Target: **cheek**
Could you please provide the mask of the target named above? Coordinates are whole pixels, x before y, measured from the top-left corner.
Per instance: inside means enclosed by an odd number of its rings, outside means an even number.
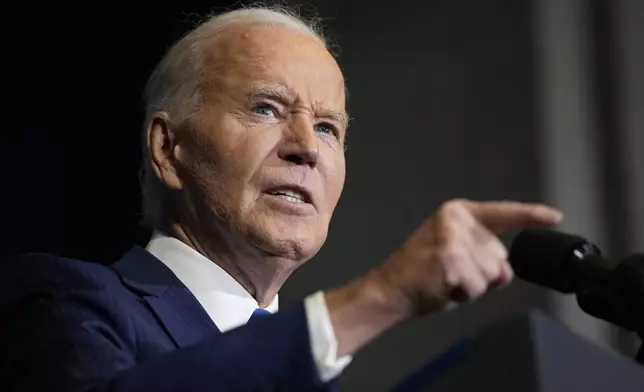
[[[190,151],[190,161],[183,166],[184,172],[182,176],[186,185],[186,191],[193,204],[199,207],[197,213],[206,214],[210,211],[223,218],[236,214],[235,210],[239,210],[240,197],[243,190],[244,182],[240,174],[242,166],[235,154],[229,154],[226,150],[212,149],[204,149],[197,151]]]
[[[216,181],[220,184],[216,187],[226,186],[231,193],[235,193],[237,197],[252,180],[256,173],[260,170],[262,163],[267,155],[272,151],[270,135],[263,133],[256,133],[253,135],[238,135],[238,137],[224,146],[220,146],[212,153],[215,157],[204,161],[204,171],[208,173],[211,181]]]
[[[260,190],[258,185],[261,181],[261,175],[264,171],[264,167],[270,159],[276,144],[279,139],[279,134],[270,130],[266,130],[263,132],[255,132],[251,135],[240,138],[234,147],[230,150],[225,159],[221,161],[222,169],[222,176],[228,187],[224,191],[229,193],[229,196],[234,199],[239,208],[243,211],[250,209],[259,196]]]
[[[325,184],[326,194],[331,213],[337,204],[341,195],[343,188],[346,174],[346,170],[344,154],[334,157],[333,163],[326,167],[325,174]]]

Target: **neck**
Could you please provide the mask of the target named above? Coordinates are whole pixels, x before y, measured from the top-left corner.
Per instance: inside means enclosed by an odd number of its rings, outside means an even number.
[[[168,226],[164,231],[183,242],[215,263],[223,269],[241,285],[258,303],[260,307],[266,307],[271,303],[285,282],[294,270],[288,267],[291,263],[257,249],[251,249],[245,244],[240,241],[233,241],[222,235],[217,238],[202,238],[186,227],[177,223]]]

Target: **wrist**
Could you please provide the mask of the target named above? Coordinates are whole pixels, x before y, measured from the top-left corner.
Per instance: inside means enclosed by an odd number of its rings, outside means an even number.
[[[381,314],[391,315],[397,323],[403,321],[413,316],[414,312],[414,305],[412,299],[409,298],[406,293],[395,284],[395,278],[386,270],[380,267],[371,271],[362,279],[361,286],[361,291],[366,303],[369,303],[371,308]]]
[[[325,293],[325,299],[336,338],[338,342],[338,356],[351,355],[373,339],[387,330],[411,317],[413,313],[409,301],[393,288],[379,270],[373,270],[362,278],[358,279],[343,287]]]

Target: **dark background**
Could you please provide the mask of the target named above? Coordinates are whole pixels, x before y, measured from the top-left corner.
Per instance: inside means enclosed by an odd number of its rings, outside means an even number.
[[[475,0],[421,0],[396,2],[322,1],[306,3],[301,11],[307,16],[315,8],[325,19],[333,40],[340,45],[340,60],[350,89],[349,112],[356,119],[350,130],[347,183],[324,250],[294,276],[282,292],[283,306],[309,293],[343,283],[382,261],[404,238],[444,200],[454,197],[546,201],[561,207],[572,219],[569,230],[596,234],[595,240],[619,253],[642,248],[642,220],[641,198],[640,135],[643,88],[623,89],[643,81],[637,66],[644,63],[633,39],[642,31],[618,29],[622,25],[641,26],[644,19],[633,19],[632,11],[642,11],[636,0],[611,2],[572,1],[558,9],[555,1]],[[138,225],[140,206],[138,179],[143,112],[142,91],[146,78],[167,47],[211,11],[223,11],[237,2],[187,2],[116,5],[109,3],[13,5],[4,18],[18,24],[4,40],[5,95],[2,155],[3,259],[26,251],[43,251],[105,263],[110,263],[134,243],[145,244],[148,233]],[[535,306],[561,317],[552,299],[541,289],[520,283],[458,311],[424,320],[394,331],[358,355],[343,381],[346,390],[378,391],[386,387],[465,332],[508,313]],[[582,111],[593,127],[573,125],[588,133],[570,133],[570,150],[549,148],[546,128],[556,129],[541,101],[555,88],[572,89],[575,72],[554,85],[544,67],[544,28],[553,22],[563,35],[577,32],[566,21],[572,14],[586,37],[570,47],[584,47],[581,63],[588,76],[582,82],[589,106]],[[561,151],[562,164],[590,174],[590,191],[604,196],[587,210],[580,210],[588,184],[572,171],[547,169],[553,151]],[[627,347],[628,338],[601,333],[590,338]],[[574,136],[586,141],[585,134],[595,141],[580,161]],[[575,53],[564,51],[551,58],[554,63],[575,57]],[[540,26],[543,8],[558,15]],[[591,227],[611,227],[605,232]]]

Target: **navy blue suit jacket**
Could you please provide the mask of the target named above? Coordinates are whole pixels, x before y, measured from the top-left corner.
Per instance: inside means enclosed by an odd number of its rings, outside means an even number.
[[[5,263],[0,268],[0,391],[263,391],[327,391],[333,386],[321,382],[311,353],[304,305],[300,303],[270,316],[223,334],[218,329],[191,293],[164,264],[140,247],[135,247],[111,267],[43,254],[27,255]]]

